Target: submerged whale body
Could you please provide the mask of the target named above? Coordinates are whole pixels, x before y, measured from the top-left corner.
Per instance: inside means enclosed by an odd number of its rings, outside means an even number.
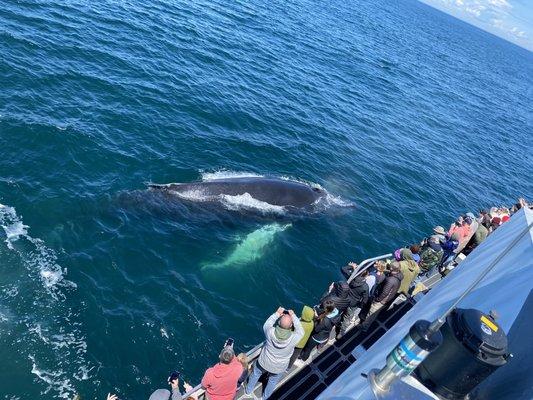
[[[269,225],[263,226],[247,235],[240,241],[226,259],[218,263],[207,263],[202,266],[202,270],[211,269],[215,269],[227,267],[234,267],[243,266],[247,264],[251,264],[261,258],[267,250],[268,246],[273,242],[276,235],[292,226],[291,224],[286,224],[282,225],[275,223]]]
[[[150,184],[149,187],[153,189],[168,191],[190,200],[204,201],[217,200],[225,196],[250,196],[253,200],[265,203],[277,207],[292,207],[301,209],[308,208],[327,195],[325,190],[299,182],[276,178],[262,177],[241,177],[237,178],[216,179],[207,181],[188,183],[172,183],[163,185],[155,184]]]

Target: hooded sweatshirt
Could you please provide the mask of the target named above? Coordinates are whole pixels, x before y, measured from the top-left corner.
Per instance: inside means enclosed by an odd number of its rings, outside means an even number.
[[[304,329],[300,321],[296,315],[292,315],[294,330],[287,340],[282,340],[278,339],[275,334],[275,324],[279,317],[278,313],[274,313],[268,318],[263,327],[265,335],[265,342],[258,359],[260,366],[267,371],[273,374],[278,374],[284,372],[287,368],[294,349],[304,335]]]
[[[339,281],[340,282],[335,282],[332,290],[325,293],[322,297],[320,301],[322,304],[325,300],[329,299],[333,301],[337,309],[342,313],[347,310],[351,303],[352,302],[350,290],[350,287],[347,282]],[[320,309],[318,313],[322,312]]]
[[[367,303],[369,295],[369,287],[366,281],[366,279],[360,276],[356,276],[350,283],[350,294],[351,300],[350,307],[360,307]]]
[[[314,325],[314,310],[308,306],[304,306],[302,312],[301,316],[300,321],[304,330],[304,334],[302,338],[295,347],[301,349],[304,347],[313,331]]]
[[[219,363],[208,369],[205,373],[201,383],[206,390],[208,400],[230,400],[234,399],[237,389],[238,380],[241,376],[243,371],[243,366],[235,356],[229,364]]]
[[[339,311],[335,308],[331,313],[316,321],[312,337],[316,343],[324,343],[328,341],[330,333],[334,326],[340,322],[341,315],[340,315]]]
[[[413,259],[412,252],[408,249],[403,249],[401,253],[402,257],[402,261],[400,262],[400,266],[403,277],[398,292],[402,293],[407,294],[413,280],[419,275],[420,269],[417,263]]]

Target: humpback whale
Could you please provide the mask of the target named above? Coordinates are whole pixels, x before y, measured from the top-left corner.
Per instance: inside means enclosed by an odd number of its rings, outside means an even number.
[[[281,232],[292,226],[291,224],[286,224],[282,225],[274,223],[262,227],[250,233],[239,242],[231,253],[222,261],[218,263],[207,263],[202,266],[202,270],[209,269],[214,269],[235,266],[241,266],[252,263],[262,257],[266,251],[267,247],[272,243],[276,235]]]
[[[204,201],[215,201],[232,196],[248,196],[257,201],[276,207],[285,207],[301,209],[309,208],[327,195],[325,190],[299,182],[277,178],[267,177],[237,177],[187,183],[149,184],[150,189],[161,190],[172,193],[189,200]]]

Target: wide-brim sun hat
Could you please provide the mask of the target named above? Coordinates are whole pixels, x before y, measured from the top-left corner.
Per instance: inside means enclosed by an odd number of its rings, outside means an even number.
[[[433,228],[433,231],[438,234],[445,235],[446,232],[445,231],[443,227],[441,226],[437,226]]]

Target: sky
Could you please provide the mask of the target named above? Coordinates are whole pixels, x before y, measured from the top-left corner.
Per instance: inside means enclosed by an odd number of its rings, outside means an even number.
[[[527,49],[533,52],[533,0],[421,0],[421,1],[491,33]]]

